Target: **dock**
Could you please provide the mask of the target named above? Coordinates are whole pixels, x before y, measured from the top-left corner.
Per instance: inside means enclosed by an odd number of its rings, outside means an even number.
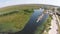
[[[38,17],[36,22],[39,22],[42,18],[44,15],[43,13],[42,15]]]

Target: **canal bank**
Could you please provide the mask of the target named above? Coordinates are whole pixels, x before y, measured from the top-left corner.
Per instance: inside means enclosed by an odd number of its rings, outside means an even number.
[[[43,25],[43,23],[46,19],[48,16],[48,14],[44,14],[44,15],[40,21],[38,22],[36,22],[37,18],[42,15],[43,11],[42,9],[38,10],[34,10],[34,12],[27,24],[25,26],[23,30],[15,33],[13,34],[35,34],[35,32],[37,29],[37,27],[41,25],[42,23]]]

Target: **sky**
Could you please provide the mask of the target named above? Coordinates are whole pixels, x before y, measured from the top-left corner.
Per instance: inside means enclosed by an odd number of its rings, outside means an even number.
[[[60,0],[0,0],[0,8],[8,6],[13,5],[25,4],[47,4],[51,5],[60,6]]]

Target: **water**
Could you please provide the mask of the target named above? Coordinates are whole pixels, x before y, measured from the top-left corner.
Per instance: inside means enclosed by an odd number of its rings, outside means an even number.
[[[14,34],[34,34],[35,30],[36,32],[37,27],[41,25],[46,19],[48,16],[48,14],[45,14],[42,19],[38,22],[36,22],[38,17],[41,15],[42,15],[43,11],[42,9],[38,10],[34,10],[34,12],[30,19],[22,31],[17,32]]]

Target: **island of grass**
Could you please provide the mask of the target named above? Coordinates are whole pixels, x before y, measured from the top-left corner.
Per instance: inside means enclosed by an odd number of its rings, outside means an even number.
[[[25,8],[26,9],[22,8],[18,7],[20,8],[14,7],[7,8],[9,7],[5,8],[4,7],[1,11],[0,9],[0,32],[3,32],[1,33],[6,32],[14,32],[21,31],[24,27],[26,24],[26,22],[27,24],[29,20],[33,12],[34,12],[33,9]]]

